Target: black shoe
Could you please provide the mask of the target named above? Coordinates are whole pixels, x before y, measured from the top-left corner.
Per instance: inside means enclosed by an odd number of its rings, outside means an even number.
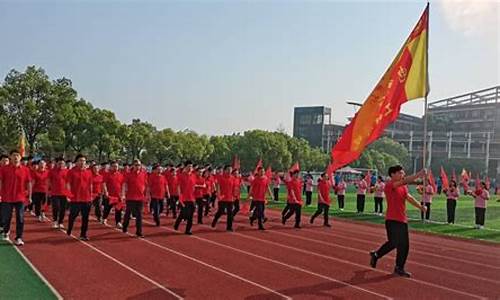
[[[265,231],[265,228],[263,227],[259,227],[258,230]]]
[[[403,268],[395,267],[394,272],[394,274],[399,276],[409,278],[411,277],[411,273],[405,271]]]
[[[250,225],[253,226],[255,219],[251,218],[250,219]]]
[[[329,228],[333,226],[327,223],[322,226],[326,227],[330,227]]]
[[[156,222],[156,226],[159,227],[160,227],[160,222]]]
[[[282,224],[285,225],[286,221],[285,217],[282,217]]]
[[[174,225],[174,230],[178,231],[179,229],[179,225]]]
[[[370,265],[372,268],[376,268],[378,258],[375,251],[371,251],[369,254],[370,254]]]
[[[226,231],[233,232],[235,231],[231,228],[228,229],[226,229]]]
[[[89,238],[85,236],[81,236],[80,235],[79,240],[84,241],[89,241]]]
[[[146,237],[142,234],[137,234],[135,235],[139,238],[144,238]]]
[[[68,231],[65,233],[69,236],[71,236],[71,232],[69,231]]]
[[[266,223],[268,219],[269,218],[264,217],[263,222],[264,223]]]
[[[294,228],[300,229],[301,227],[301,226],[297,224],[297,225],[294,226]]]
[[[214,228],[216,227],[216,223],[214,222],[212,222],[211,227]]]
[[[185,232],[186,235],[192,235],[192,232]]]
[[[312,217],[310,220],[310,224],[313,224],[314,223],[314,219]]]
[[[124,226],[122,229],[122,232],[126,234],[128,231]]]

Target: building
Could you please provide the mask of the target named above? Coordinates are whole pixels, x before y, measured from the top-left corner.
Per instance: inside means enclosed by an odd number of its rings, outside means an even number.
[[[295,107],[294,110],[293,136],[307,140],[312,147],[319,147],[326,151],[332,147],[332,146],[340,136],[344,127],[341,125],[332,124],[331,113],[331,108],[320,106],[314,106],[312,107]]]
[[[442,159],[463,159],[476,161],[484,166],[484,171],[500,180],[500,86],[490,88],[431,102],[428,107],[428,129],[426,161],[428,166]],[[328,151],[340,136],[344,126],[331,124],[331,109],[323,106],[318,107],[296,107],[294,113],[294,136],[306,139],[313,146]],[[397,120],[386,129],[385,135],[394,139],[405,145],[413,160],[415,169],[422,164],[424,137],[424,119],[401,113]]]

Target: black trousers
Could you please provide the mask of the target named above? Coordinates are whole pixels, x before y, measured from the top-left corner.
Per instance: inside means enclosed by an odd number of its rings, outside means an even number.
[[[237,215],[240,210],[240,201],[239,199],[235,199],[233,203],[233,209],[232,213],[233,215],[233,220],[236,215]]]
[[[210,207],[211,195],[208,194],[203,196],[205,207],[204,216],[208,216],[208,214],[210,211]]]
[[[300,226],[301,218],[301,205],[299,204],[290,204],[290,208],[286,215],[284,217],[285,221],[289,219],[294,213],[295,215],[295,225],[296,227]]]
[[[215,192],[213,193],[212,194],[210,200],[210,202],[213,209],[215,206],[215,205],[217,198],[217,193]]]
[[[173,216],[173,218],[176,218],[177,216],[177,203],[179,199],[179,197],[175,195],[172,195],[167,201],[167,216],[169,212],[171,209]]]
[[[160,226],[160,203],[164,202],[163,201],[163,199],[158,199],[152,198],[150,202],[151,206],[151,212],[152,212],[155,223],[158,226]]]
[[[383,198],[381,197],[374,197],[375,207],[375,213],[383,213]]]
[[[475,223],[476,225],[480,225],[484,226],[485,220],[485,214],[486,208],[475,207]]]
[[[306,204],[307,206],[311,205],[312,201],[312,191],[307,191],[305,192],[306,198]]]
[[[345,195],[337,195],[338,205],[339,205],[339,209],[343,209],[344,207],[344,203]]]
[[[311,218],[311,223],[313,223],[315,218],[319,216],[322,212],[324,216],[324,225],[330,224],[329,223],[329,210],[330,206],[324,203],[318,203],[318,208]]]
[[[102,202],[101,196],[97,196],[92,202],[93,207],[94,205],[95,211],[95,215],[99,222],[101,220],[102,216],[101,202]]]
[[[378,258],[382,258],[385,255],[393,250],[393,249],[397,249],[396,264],[398,268],[404,269],[405,263],[408,256],[409,248],[409,242],[408,227],[406,223],[404,223],[392,220],[386,220],[385,224],[387,235],[388,241],[381,246],[377,251],[376,254]]]
[[[43,205],[46,203],[47,197],[46,193],[36,192],[35,191],[32,195],[33,205],[35,210],[35,214],[38,218],[41,214],[41,210]]]
[[[219,201],[218,205],[218,209],[214,217],[212,224],[213,228],[216,225],[219,219],[225,211],[227,218],[226,229],[228,230],[232,230],[233,214],[233,203],[231,202]]]
[[[273,195],[274,201],[279,201],[279,190],[281,189],[277,188],[273,188]]]
[[[87,233],[89,220],[89,216],[92,204],[87,202],[69,202],[69,209],[70,210],[69,217],[69,221],[67,230],[67,234],[70,235],[74,226],[74,222],[77,217],[81,212],[82,218],[82,224],[81,228],[80,237],[87,237]]]
[[[2,214],[3,206],[3,202],[0,202],[0,234],[3,230],[3,219]]]
[[[357,194],[357,212],[360,213],[364,212],[365,202],[365,195],[363,194]]]
[[[53,196],[51,197],[52,207],[52,215],[53,221],[59,223],[57,224],[62,224],[64,220],[66,209],[68,205],[67,199],[66,196],[62,196],[58,195],[59,196]]]
[[[265,202],[263,201],[252,200],[252,204],[255,208],[250,219],[251,219],[251,221],[257,220],[258,222],[259,229],[264,229],[263,225],[265,206]]]
[[[199,224],[203,224],[203,221],[204,209],[206,209],[206,205],[205,200],[204,198],[198,198],[196,199],[197,213],[197,223]]]
[[[159,215],[161,215],[163,213],[164,209],[164,200],[165,198],[161,199],[157,199],[159,200],[158,205],[159,207],[158,212],[159,210]]]
[[[116,206],[116,203],[112,204],[109,203],[109,199],[107,199],[105,198],[103,202],[104,202],[103,218],[105,221],[108,217],[113,207]],[[122,215],[122,214],[121,210],[117,210],[115,207],[115,224],[121,223]]]
[[[18,238],[22,239],[23,235],[24,227],[24,202],[13,202],[15,203],[7,202],[3,202],[2,205],[1,216],[3,227],[3,232],[7,234],[10,230],[11,223],[13,210],[15,210],[16,220],[16,239]]]
[[[455,219],[456,201],[457,200],[451,199],[447,199],[447,221],[448,223],[452,223],[454,224]]]
[[[281,214],[282,214],[282,218],[283,217],[290,211],[291,204],[287,202],[287,203],[284,208]]]
[[[189,201],[185,201],[183,207],[181,207],[181,210],[175,222],[174,227],[177,230],[182,220],[186,220],[187,221],[185,233],[191,233],[191,230],[193,221],[193,217],[195,209],[195,207],[194,202]]]
[[[421,202],[421,205],[425,205],[427,209],[426,213],[425,214],[425,219],[428,220],[430,219],[431,207],[431,203],[425,203]],[[425,213],[421,212],[421,219],[424,220],[424,214]]]
[[[131,214],[135,216],[136,220],[136,235],[142,235],[142,220],[143,214],[142,216],[143,206],[143,201],[126,200],[126,206],[124,219],[123,228],[122,227],[123,232],[127,232],[131,216]]]

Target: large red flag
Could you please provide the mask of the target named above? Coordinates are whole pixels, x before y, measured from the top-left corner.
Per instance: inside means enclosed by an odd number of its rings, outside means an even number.
[[[440,174],[442,182],[442,185],[443,189],[447,189],[449,188],[449,184],[448,177],[443,167],[441,165]]]
[[[387,126],[396,120],[400,112],[401,105],[410,100],[425,97],[429,92],[427,71],[428,25],[429,6],[428,4],[420,19],[397,55],[372,92],[349,124],[344,130],[339,140],[332,149],[331,155],[335,170],[344,166],[356,160],[367,146],[379,138]]]
[[[289,170],[290,174],[291,172],[300,171],[300,167],[299,162],[296,162]]]

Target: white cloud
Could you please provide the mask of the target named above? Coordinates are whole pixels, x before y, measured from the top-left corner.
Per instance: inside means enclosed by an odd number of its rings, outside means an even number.
[[[446,20],[451,29],[461,32],[467,36],[482,36],[496,33],[498,30],[499,22],[500,4],[500,0],[440,0],[439,4]]]

